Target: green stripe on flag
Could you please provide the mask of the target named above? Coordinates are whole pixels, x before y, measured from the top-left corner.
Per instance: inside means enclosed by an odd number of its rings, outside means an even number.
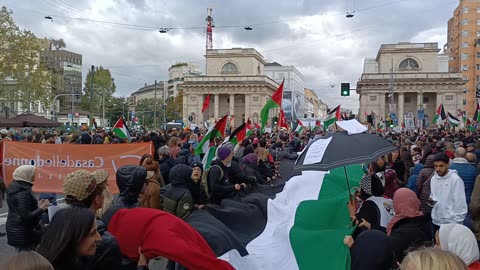
[[[352,234],[354,228],[350,227],[350,217],[346,203],[347,203],[349,198],[348,194],[344,168],[333,169],[324,177],[318,200],[313,200],[301,202],[296,212],[294,224],[290,231],[290,241],[297,262],[298,268],[303,270],[330,269],[350,269],[350,253],[348,248],[343,242],[344,236]],[[350,181],[350,187],[355,187],[359,185],[359,180],[363,175],[363,171],[360,165],[349,165],[347,170]]]

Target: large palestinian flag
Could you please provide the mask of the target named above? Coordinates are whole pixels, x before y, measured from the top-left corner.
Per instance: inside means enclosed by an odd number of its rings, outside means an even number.
[[[219,257],[230,262],[235,269],[246,270],[271,270],[286,269],[293,270],[300,269],[304,270],[329,269],[350,269],[349,251],[343,242],[344,236],[352,233],[353,229],[350,225],[350,218],[346,204],[348,200],[347,185],[345,179],[345,172],[343,167],[329,172],[313,171],[305,171],[302,175],[294,177],[287,182],[282,192],[278,193],[274,199],[267,201],[265,224],[257,224],[260,233],[245,245],[249,255],[243,256],[236,250],[232,250]],[[361,179],[362,175],[361,165],[346,167],[350,179]],[[242,235],[241,231],[252,226],[248,219],[239,219],[233,230],[235,234]],[[359,183],[350,183],[355,186]]]

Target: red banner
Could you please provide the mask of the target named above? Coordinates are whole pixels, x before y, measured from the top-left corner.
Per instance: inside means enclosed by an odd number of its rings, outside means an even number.
[[[66,175],[74,171],[82,169],[90,171],[101,169],[107,170],[109,174],[109,189],[111,192],[118,193],[118,188],[115,179],[115,173],[118,168],[124,165],[138,164],[143,154],[153,154],[153,145],[149,143],[115,144],[93,144],[89,145],[81,144],[43,144],[3,141],[3,148],[2,173],[7,185],[13,181],[12,176],[15,169],[21,165],[32,165],[36,166],[36,176],[33,188],[34,192],[42,192],[63,193],[63,180]]]

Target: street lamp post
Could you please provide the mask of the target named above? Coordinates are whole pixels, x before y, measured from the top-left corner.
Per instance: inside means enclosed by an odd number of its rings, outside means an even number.
[[[93,104],[93,98],[94,84],[94,80],[95,66],[93,65],[91,65],[91,79],[90,100],[90,104],[89,109],[90,107],[90,113],[89,126],[92,126],[93,124],[93,112],[92,108]]]
[[[79,95],[80,94],[70,93],[68,94],[59,94],[54,97],[52,104],[52,111],[55,118],[56,118],[56,111],[55,107],[57,98],[63,96],[72,96],[72,101],[75,95]],[[73,114],[72,116],[72,124],[73,122]]]

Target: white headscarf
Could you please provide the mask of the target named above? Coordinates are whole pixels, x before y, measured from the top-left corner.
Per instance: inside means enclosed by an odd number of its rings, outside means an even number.
[[[474,235],[470,229],[463,225],[457,224],[444,224],[446,225],[441,225],[439,231],[440,245],[443,250],[449,251],[455,254],[461,258],[466,264],[468,266],[476,261],[478,261],[480,257],[479,251],[476,239]]]
[[[35,166],[29,165],[22,165],[15,169],[15,170],[13,174],[13,179],[17,181],[22,181],[30,183],[32,183],[32,179],[35,172]]]

